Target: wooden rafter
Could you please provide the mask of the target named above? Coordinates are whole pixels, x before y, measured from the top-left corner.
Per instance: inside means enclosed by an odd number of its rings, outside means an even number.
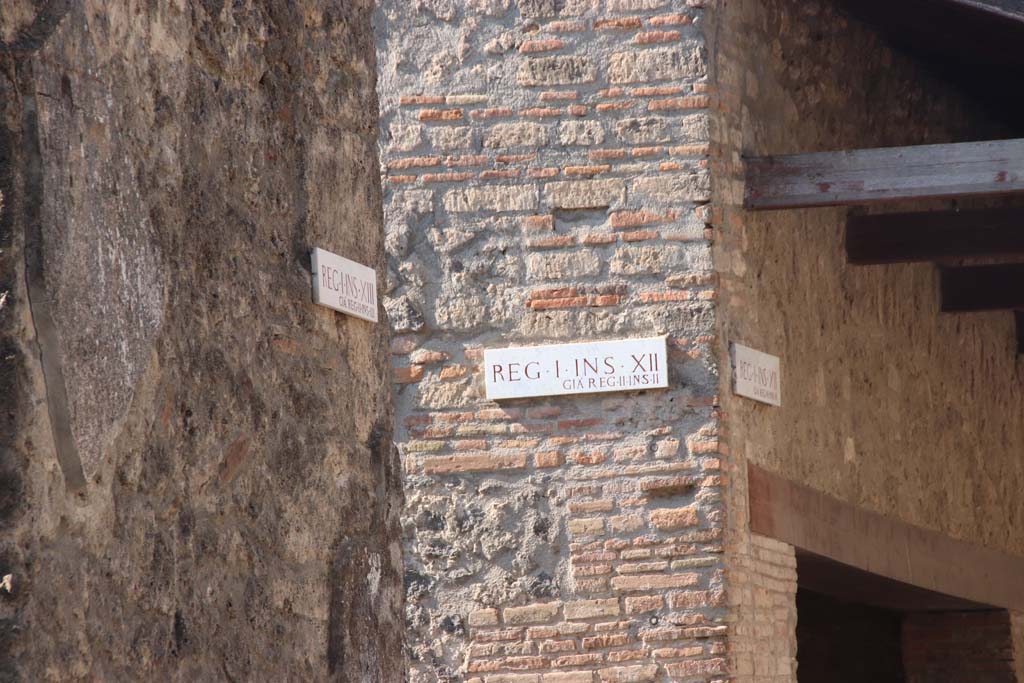
[[[929,261],[963,257],[1000,256],[1008,254],[1024,254],[1024,208],[1002,208],[996,209],[961,211],[939,211],[849,216],[846,226],[846,245],[848,261],[852,264],[864,265]]]
[[[769,472],[753,464],[748,464],[750,526],[752,531],[793,545],[800,551],[814,554],[854,568],[921,588],[985,605],[1017,609],[1024,608],[1024,558],[962,541],[865,510]]]
[[[886,202],[914,198],[940,198],[989,195],[1004,195],[1024,192],[1024,139],[856,150],[747,158],[746,163],[746,190],[744,204],[747,209],[777,209]]]
[[[945,312],[967,312],[1001,310],[1024,310],[1024,263],[961,267],[940,269],[941,310]]]

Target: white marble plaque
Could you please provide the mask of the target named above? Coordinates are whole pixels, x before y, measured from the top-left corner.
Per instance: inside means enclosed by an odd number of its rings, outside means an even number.
[[[313,298],[314,302],[356,317],[373,322],[378,322],[377,286],[376,271],[373,269],[319,248],[313,248],[311,256],[313,280]]]
[[[732,366],[733,390],[735,394],[773,405],[781,407],[781,375],[779,358],[733,342],[730,346]]]
[[[486,395],[491,400],[528,397],[646,390],[668,386],[666,337],[648,338],[495,349],[485,349],[484,364]]]

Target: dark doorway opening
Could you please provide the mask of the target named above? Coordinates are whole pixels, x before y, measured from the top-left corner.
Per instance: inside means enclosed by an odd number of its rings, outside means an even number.
[[[799,683],[861,683],[1016,683],[1010,618],[1007,611],[895,581],[814,555],[797,551],[798,590],[797,595],[797,678]]]

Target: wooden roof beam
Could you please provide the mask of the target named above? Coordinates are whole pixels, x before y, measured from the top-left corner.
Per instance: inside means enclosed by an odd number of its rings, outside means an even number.
[[[969,312],[1003,310],[1024,310],[1024,263],[1004,264],[947,268],[940,268],[941,308],[942,312]]]
[[[745,208],[757,210],[877,203],[918,198],[943,198],[1024,193],[1024,139],[855,150],[746,158]]]
[[[999,256],[1010,254],[1024,255],[1024,207],[962,211],[937,211],[849,216],[846,225],[846,246],[848,262],[857,265],[866,265],[934,261],[952,258]]]

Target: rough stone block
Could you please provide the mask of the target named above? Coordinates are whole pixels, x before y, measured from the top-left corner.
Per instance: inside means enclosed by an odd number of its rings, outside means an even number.
[[[492,127],[487,133],[484,139],[484,147],[495,149],[500,149],[522,147],[539,147],[548,143],[548,127],[542,124],[529,122],[516,122],[499,124]]]
[[[504,608],[503,613],[504,623],[508,625],[516,625],[551,622],[557,615],[563,603],[557,602],[541,603],[519,607]]]
[[[429,131],[429,135],[433,146],[440,151],[447,151],[469,149],[474,148],[474,133],[472,127],[460,126],[455,126],[451,127],[435,128]]]
[[[692,507],[653,510],[650,514],[651,522],[658,530],[667,531],[687,527],[699,525],[699,518],[696,508]]]
[[[610,260],[609,267],[611,273],[620,275],[657,274],[672,270],[685,268],[687,264],[686,248],[678,245],[640,246],[629,245],[618,248]]]
[[[567,121],[560,124],[559,129],[559,140],[564,145],[581,145],[588,146],[602,143],[605,138],[605,133],[601,123],[597,121]]]
[[[569,532],[573,535],[599,535],[604,533],[604,520],[601,518],[584,518],[578,519],[570,520],[567,525]]]
[[[592,683],[594,674],[589,671],[579,671],[575,672],[556,672],[542,675],[542,683]]]
[[[602,683],[650,683],[656,680],[658,673],[658,666],[655,664],[644,665],[606,668],[599,671],[600,679]]]
[[[547,86],[589,83],[595,80],[596,71],[593,65],[587,57],[579,56],[558,55],[556,56],[526,58],[521,65],[517,77],[518,84],[525,86]]]
[[[656,176],[639,177],[632,181],[631,190],[634,196],[641,200],[645,198],[660,202],[701,201],[710,201],[710,178],[708,174],[703,172],[684,174],[668,174]]]
[[[648,144],[668,141],[673,138],[668,120],[660,117],[634,117],[621,120],[616,125],[616,134],[624,142],[631,144]]]
[[[530,277],[547,280],[568,279],[599,274],[601,267],[601,262],[598,256],[590,252],[573,252],[569,253],[538,253],[529,255],[527,264]]]
[[[444,206],[448,211],[462,213],[482,211],[503,212],[534,210],[538,204],[538,196],[537,189],[532,186],[485,186],[450,190],[444,196]]]
[[[620,612],[618,599],[614,598],[603,599],[587,600],[566,603],[564,607],[564,615],[566,619],[586,619],[617,616]]]
[[[545,200],[550,207],[564,209],[599,208],[620,205],[625,202],[626,191],[625,180],[617,178],[600,180],[588,180],[562,181],[547,183],[544,188]]]
[[[689,588],[699,584],[700,578],[698,574],[692,573],[684,573],[668,575],[642,575],[616,576],[611,579],[611,585],[615,590],[624,591],[652,591],[679,588]]]
[[[498,623],[498,613],[496,609],[490,608],[486,608],[472,611],[468,616],[468,622],[471,627],[477,627],[496,626]]]
[[[672,79],[691,79],[703,77],[705,70],[705,62],[699,49],[692,47],[678,47],[672,48],[629,51],[612,54],[609,60],[608,71],[608,78],[611,83],[618,84],[633,83]]]
[[[406,124],[395,122],[389,127],[390,139],[389,144],[392,150],[407,152],[412,150],[419,146],[422,141],[422,126],[415,124]]]

